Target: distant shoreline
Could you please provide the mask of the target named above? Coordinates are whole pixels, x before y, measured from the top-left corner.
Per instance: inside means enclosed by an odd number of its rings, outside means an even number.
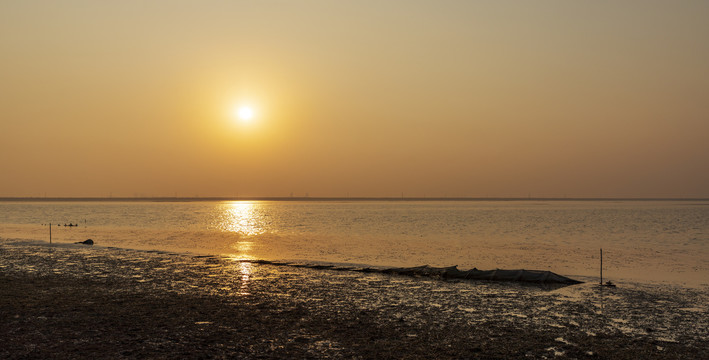
[[[500,202],[507,201],[622,201],[689,201],[694,202],[709,201],[709,198],[656,198],[610,197],[595,198],[579,197],[479,197],[262,197],[257,196],[253,197],[0,197],[0,202],[200,202],[223,201],[306,201],[314,202],[371,201],[390,201],[394,202],[429,201],[473,202],[494,201]]]

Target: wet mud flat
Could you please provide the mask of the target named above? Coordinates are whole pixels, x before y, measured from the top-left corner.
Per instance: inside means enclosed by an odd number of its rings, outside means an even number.
[[[94,247],[36,245],[0,240],[0,358],[366,358],[608,358],[709,359],[708,289],[691,289],[662,285],[619,284],[619,288],[599,288],[589,283],[565,287],[546,288],[533,285],[476,281],[454,281],[246,262],[217,256],[200,256]]]

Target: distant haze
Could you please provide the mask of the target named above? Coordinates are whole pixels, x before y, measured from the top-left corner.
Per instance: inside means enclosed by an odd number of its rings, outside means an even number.
[[[0,196],[64,197],[81,196],[343,196],[648,197],[709,197],[709,1],[235,1],[67,1],[0,1]],[[236,118],[235,109],[246,106],[254,115],[248,122]]]

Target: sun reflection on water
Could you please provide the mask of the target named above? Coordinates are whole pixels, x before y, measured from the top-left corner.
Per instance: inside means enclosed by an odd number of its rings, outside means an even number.
[[[240,281],[240,286],[237,294],[243,296],[250,295],[249,289],[249,285],[251,280],[252,270],[252,262],[239,261],[239,270],[241,274]]]
[[[240,260],[256,260],[256,258],[250,254],[253,246],[253,241],[238,241],[231,245],[231,248],[237,252],[232,255],[232,259],[239,261]]]
[[[218,226],[222,231],[235,233],[239,235],[238,240],[229,246],[235,251],[230,257],[234,261],[237,272],[234,289],[237,295],[244,296],[252,295],[249,288],[252,279],[253,265],[249,260],[257,259],[251,254],[254,247],[254,242],[251,238],[262,234],[266,232],[264,225],[263,215],[259,210],[259,204],[252,202],[229,202],[223,204]]]
[[[266,231],[263,226],[263,217],[259,211],[259,204],[252,202],[230,202],[224,204],[223,211],[220,218],[219,228],[223,231],[232,232],[247,236],[254,236],[262,234]]]
[[[238,256],[233,256],[228,259],[234,262],[234,268],[235,272],[234,277],[234,285],[232,289],[237,295],[244,296],[251,295],[250,288],[251,283],[254,270],[252,262],[250,260],[246,260],[242,257]]]

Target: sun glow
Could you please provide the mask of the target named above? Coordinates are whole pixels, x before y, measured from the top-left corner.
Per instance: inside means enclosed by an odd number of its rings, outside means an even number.
[[[238,106],[235,110],[234,115],[235,113],[236,118],[243,122],[249,122],[253,120],[255,114],[253,109],[249,106]]]

